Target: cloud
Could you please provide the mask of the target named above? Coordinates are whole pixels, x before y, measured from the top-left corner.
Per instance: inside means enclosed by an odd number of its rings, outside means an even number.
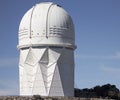
[[[10,80],[0,80],[0,94],[1,96],[6,95],[18,95],[19,94],[18,89],[19,91],[18,87],[18,83],[14,81]]]
[[[17,95],[19,94],[15,94],[17,93],[15,88],[13,91],[13,89],[9,90],[10,89],[2,89],[1,91],[0,89],[0,94],[1,96],[12,95]]]
[[[18,58],[16,57],[12,58],[0,58],[0,67],[7,67],[11,66],[18,65]]]
[[[120,58],[120,52],[116,52],[116,57]]]
[[[111,75],[114,75],[119,76],[120,74],[120,67],[114,67],[108,66],[110,67],[103,65],[100,67],[101,71],[102,71]]]
[[[75,57],[81,59],[94,59],[107,60],[116,60],[120,59],[120,51],[118,52],[114,53],[116,54],[110,55],[90,55],[80,54],[76,54]]]
[[[15,80],[10,79],[12,80],[9,79],[11,78],[7,79],[2,78],[2,77],[1,75],[0,82],[0,93],[1,97],[3,95],[18,95],[19,94],[18,89],[19,91],[18,86],[18,82]],[[10,67],[18,65],[18,58],[17,57],[14,57],[10,58],[0,58],[0,68],[4,67],[7,68],[5,67]],[[2,69],[1,72],[2,74]]]

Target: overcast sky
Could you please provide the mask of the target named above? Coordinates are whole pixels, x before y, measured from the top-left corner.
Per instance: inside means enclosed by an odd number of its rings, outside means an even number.
[[[116,85],[120,90],[120,0],[0,0],[0,95],[18,95],[19,93],[19,75],[18,70],[19,52],[16,47],[18,43],[18,32],[19,24],[23,15],[24,15],[27,10],[28,10],[37,3],[43,2],[46,1],[51,1],[60,5],[70,14],[73,20],[75,27],[76,42],[77,48],[75,51],[75,87],[82,89],[83,88],[91,88],[97,85],[103,85],[108,83]]]

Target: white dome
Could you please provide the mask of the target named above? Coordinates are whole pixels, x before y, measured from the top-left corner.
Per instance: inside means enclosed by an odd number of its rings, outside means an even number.
[[[23,17],[20,24],[19,29],[19,43],[18,48],[24,48],[32,46],[55,46],[62,47],[75,48],[75,45],[74,26],[71,18],[65,10],[58,5],[55,4],[50,2],[45,2],[47,3],[43,3],[37,4],[34,6],[29,10],[26,13]]]

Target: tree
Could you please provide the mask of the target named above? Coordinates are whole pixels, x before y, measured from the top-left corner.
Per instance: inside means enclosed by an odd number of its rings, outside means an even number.
[[[95,88],[87,89],[89,88],[81,89],[76,89],[75,92],[75,96],[80,97],[97,97],[95,96],[100,97],[106,98],[104,97],[106,97],[114,99],[120,99],[120,92],[118,88],[117,89],[115,85],[108,84],[104,84],[106,85],[98,86],[100,85],[93,87]]]

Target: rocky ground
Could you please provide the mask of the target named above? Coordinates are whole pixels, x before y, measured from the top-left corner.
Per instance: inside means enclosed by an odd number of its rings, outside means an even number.
[[[111,99],[107,99],[93,98],[82,98],[68,97],[48,97],[34,96],[0,96],[0,100],[113,100]]]

